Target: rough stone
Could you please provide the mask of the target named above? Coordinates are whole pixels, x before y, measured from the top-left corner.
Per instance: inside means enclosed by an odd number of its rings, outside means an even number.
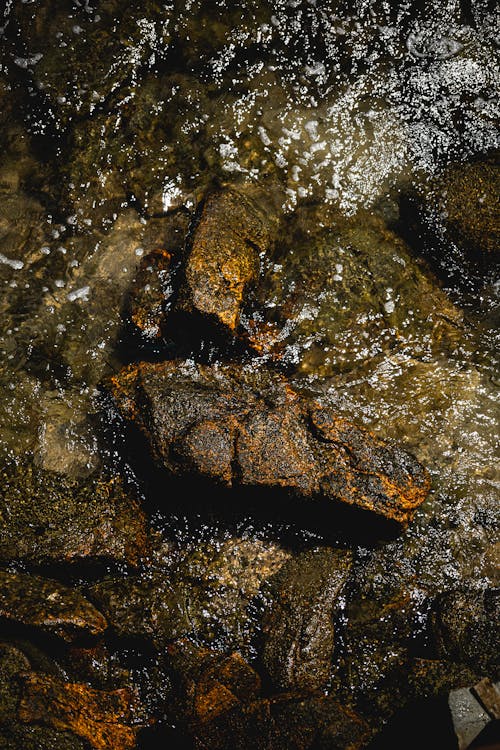
[[[41,674],[31,673],[24,676],[23,690],[18,712],[19,720],[26,723],[41,723],[58,730],[68,730],[87,741],[95,750],[128,750],[135,747],[138,727],[134,725],[134,716],[136,709],[136,697],[128,689],[119,689],[112,691],[102,691],[91,688],[84,684],[64,682],[59,679]]]
[[[185,270],[186,285],[184,305],[216,320],[223,326],[233,331],[237,328],[247,289],[257,281],[260,269],[259,256],[268,252],[276,235],[279,215],[277,207],[273,202],[272,190],[267,194],[257,188],[236,189],[232,188],[209,195],[204,205],[198,226],[195,230]]]
[[[37,564],[82,561],[124,562],[135,565],[147,549],[148,531],[145,516],[136,499],[125,488],[121,479],[98,475],[85,480],[72,480],[55,473],[41,470],[25,460],[4,468],[1,473],[0,496],[0,560],[9,562],[14,560]]]
[[[283,489],[301,497],[319,496],[349,504],[402,523],[408,522],[416,509],[425,499],[430,485],[427,473],[414,458],[400,449],[390,447],[367,431],[298,395],[281,376],[250,367],[234,365],[212,367],[175,361],[157,364],[141,363],[125,369],[108,384],[118,409],[126,419],[136,424],[145,434],[155,458],[172,474],[185,475],[194,472],[210,480],[229,486],[263,486]]]
[[[330,678],[334,650],[336,643],[333,619],[350,572],[352,554],[348,551],[324,548],[303,553],[289,561],[265,585],[265,594],[267,605],[262,625],[264,642],[262,660],[275,686],[284,690],[325,688]]]
[[[497,680],[500,673],[500,639],[498,625],[500,618],[500,589],[469,590],[463,589],[444,593],[435,600],[431,616],[433,634],[438,653],[442,658],[459,661],[476,670],[482,671],[484,675]]]
[[[492,256],[500,252],[500,219],[497,202],[500,191],[500,164],[492,158],[466,164],[461,164],[448,168],[440,179],[434,190],[428,191],[426,198],[430,199],[431,207],[438,211],[438,220],[442,220],[451,239],[465,250],[477,255]]]
[[[255,294],[255,304],[241,320],[250,343],[263,356],[280,361],[299,376],[317,376],[323,378],[354,371],[383,356],[394,356],[399,352],[419,358],[455,348],[462,335],[462,315],[446,296],[426,267],[413,256],[408,246],[376,214],[362,211],[349,218],[320,205],[302,206],[284,221],[272,260],[265,268]]]
[[[75,590],[63,585],[56,581],[33,575],[0,571],[0,617],[12,622],[37,628],[47,633],[53,634],[70,641],[82,636],[97,636],[103,633],[107,626],[105,618],[94,606]]]

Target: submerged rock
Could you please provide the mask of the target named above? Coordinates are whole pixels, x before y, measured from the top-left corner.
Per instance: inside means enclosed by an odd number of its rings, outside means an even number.
[[[109,382],[108,387],[121,414],[142,430],[157,461],[173,474],[182,476],[194,473],[223,485],[279,488],[303,498],[316,496],[356,506],[395,521],[407,523],[428,493],[430,484],[427,473],[415,459],[398,448],[390,447],[370,433],[293,391],[284,378],[272,373],[234,365],[208,367],[187,362],[166,362],[158,364],[141,363],[127,368]]]
[[[168,659],[173,681],[175,699],[173,720],[180,723],[191,738],[194,748],[217,750],[228,748],[246,750],[250,744],[258,750],[305,750],[322,747],[326,750],[360,750],[365,744],[370,734],[367,724],[350,707],[320,693],[289,693],[274,695],[269,698],[262,697],[260,679],[253,669],[237,653],[226,656],[195,647],[186,640],[171,645],[168,651]]]
[[[0,571],[0,617],[8,621],[37,628],[44,632],[58,636],[69,642],[81,636],[96,636],[102,634],[107,627],[107,622],[101,613],[77,591],[52,580],[33,575]]]
[[[31,673],[24,676],[22,695],[18,710],[19,720],[25,723],[41,723],[57,729],[69,730],[86,741],[97,750],[130,750],[135,747],[137,734],[139,727],[134,726],[134,716],[137,709],[137,700],[133,693],[126,689],[107,691],[96,690],[84,684],[64,682],[48,675]]]
[[[287,562],[265,585],[265,596],[267,605],[262,625],[264,640],[262,660],[275,686],[282,689],[321,689],[326,687],[331,675],[331,666],[336,639],[333,618],[350,571],[352,556],[351,552],[325,548],[304,553]]]
[[[38,565],[57,562],[91,561],[124,562],[134,565],[146,553],[148,533],[145,516],[137,501],[125,488],[121,479],[97,475],[84,480],[70,479],[54,472],[40,470],[30,463],[23,461],[6,467],[1,471],[0,498],[0,560],[9,562],[15,560]]]
[[[183,305],[217,320],[223,326],[233,331],[237,328],[241,310],[248,288],[256,283],[260,268],[260,256],[268,252],[277,233],[278,209],[273,203],[273,193],[250,187],[245,190],[232,188],[210,195],[206,200],[199,223],[195,231],[185,270],[186,283]]]
[[[159,249],[149,254],[142,259],[129,292],[128,308],[126,316],[130,321],[133,331],[146,341],[150,341],[161,337],[162,331],[162,321],[168,309],[173,290],[171,283],[172,271],[172,256],[167,250]]]
[[[289,554],[278,545],[259,541],[234,538],[217,545],[200,545],[177,565],[164,571],[150,572],[144,577],[135,576],[107,579],[89,587],[88,596],[106,616],[112,629],[119,637],[150,642],[161,652],[168,643],[187,636],[194,638],[197,642],[216,647],[225,653],[237,648],[246,653],[257,625],[257,613],[251,609],[252,600],[259,594],[261,582],[277,571],[289,559]]]
[[[462,335],[461,314],[452,304],[427,270],[411,253],[407,245],[376,214],[361,210],[349,219],[323,205],[302,206],[284,221],[272,260],[267,266],[256,291],[253,312],[248,312],[242,321],[252,345],[260,352],[281,362],[299,376],[326,377],[355,370],[380,357],[402,353],[418,358],[431,356],[436,352],[448,352],[456,347]]]
[[[434,603],[432,614],[432,628],[435,642],[439,655],[443,658],[461,662],[497,680],[500,675],[500,636],[498,626],[500,619],[500,589],[470,590],[463,589],[443,593]]]

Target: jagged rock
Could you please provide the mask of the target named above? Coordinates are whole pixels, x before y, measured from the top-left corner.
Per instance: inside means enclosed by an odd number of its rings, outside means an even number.
[[[260,697],[261,683],[259,676],[243,659],[239,653],[233,653],[227,656],[212,650],[197,647],[187,640],[181,640],[168,646],[168,663],[179,702],[177,710],[188,725],[192,727],[212,721],[221,715],[237,707],[250,703]]]
[[[349,551],[324,548],[303,553],[289,561],[265,584],[266,609],[262,625],[264,641],[262,660],[275,686],[284,690],[325,688],[330,678],[334,647],[336,642],[333,619],[351,569],[352,555]]]
[[[29,462],[21,461],[3,468],[0,475],[0,561],[17,560],[39,565],[49,562],[67,562],[81,560],[136,563],[146,553],[148,534],[145,515],[136,499],[126,490],[121,479],[99,475],[83,480],[74,480],[55,473],[38,469]]]
[[[82,636],[96,636],[102,634],[108,625],[101,613],[77,591],[52,580],[33,575],[0,571],[0,617],[12,622],[37,628],[47,633],[53,634],[70,641]]]
[[[134,719],[137,709],[137,700],[134,694],[126,689],[107,691],[96,690],[84,684],[64,682],[48,675],[30,673],[24,676],[22,694],[17,714],[22,723],[41,723],[59,730],[68,730],[87,741],[95,750],[128,750],[134,748],[139,727],[134,725]]]
[[[438,653],[442,658],[459,661],[476,670],[482,671],[484,675],[497,679],[500,672],[500,638],[498,626],[500,619],[500,589],[469,590],[464,589],[445,592],[434,601],[432,613],[432,629]]]
[[[245,300],[245,293],[258,279],[260,268],[259,256],[268,252],[277,233],[279,213],[272,190],[267,193],[255,187],[244,189],[231,188],[209,195],[205,202],[200,220],[194,234],[185,270],[186,284],[184,305],[212,318],[233,332],[238,326],[241,308]]]
[[[142,429],[157,460],[171,473],[181,475],[196,473],[207,479],[229,486],[261,486],[280,488],[302,497],[319,496],[349,504],[402,523],[408,522],[419,505],[424,501],[430,487],[427,473],[413,457],[398,448],[390,447],[367,431],[340,417],[330,410],[299,396],[281,376],[250,367],[232,365],[211,367],[175,361],[157,364],[141,363],[127,368],[109,382],[108,387],[121,414]]]

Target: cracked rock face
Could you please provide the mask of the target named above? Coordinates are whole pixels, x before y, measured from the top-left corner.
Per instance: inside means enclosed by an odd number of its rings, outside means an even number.
[[[280,488],[302,498],[318,497],[348,504],[401,523],[408,522],[429,491],[430,481],[425,469],[409,454],[386,444],[369,432],[295,392],[281,375],[237,365],[207,366],[176,361],[156,364],[142,363],[126,368],[109,382],[110,391],[122,416],[139,427],[145,435],[155,459],[172,474],[182,476],[195,474],[225,486]]]

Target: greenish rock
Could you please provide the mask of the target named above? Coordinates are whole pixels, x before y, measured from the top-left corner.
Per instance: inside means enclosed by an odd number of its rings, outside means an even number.
[[[32,627],[49,634],[57,636],[68,642],[82,637],[102,635],[107,627],[106,619],[78,592],[53,580],[29,574],[0,571],[0,617],[10,623]]]
[[[119,579],[108,579],[93,585],[88,590],[87,595],[105,615],[111,627],[119,637],[151,641],[159,650],[166,643],[193,633],[195,627],[189,616],[188,604],[191,592],[188,588],[171,581],[169,577],[156,577],[149,581],[136,577],[129,577]]]
[[[0,493],[0,561],[8,562],[15,560],[37,565],[80,561],[107,562],[136,564],[146,550],[148,532],[144,515],[138,503],[124,487],[121,479],[98,474],[85,480],[70,479],[59,474],[38,469],[29,461],[25,460],[8,464],[1,470]]]
[[[25,672],[30,671],[31,665],[29,660],[24,653],[15,646],[9,643],[3,642],[0,645],[0,727],[5,724],[16,720],[17,712],[17,708],[21,693],[21,682],[16,680],[16,676]]]
[[[400,353],[420,358],[436,352],[447,353],[457,345],[462,333],[461,316],[423,265],[414,258],[402,240],[385,226],[384,222],[374,214],[363,211],[348,219],[320,206],[307,206],[297,210],[286,222],[280,233],[281,239],[256,294],[254,311],[248,313],[246,324],[249,338],[256,348],[272,359],[282,362],[302,376],[326,377],[351,371],[379,357]]]
[[[351,570],[352,555],[350,551],[321,548],[297,555],[290,560],[272,577],[265,583],[263,590],[266,606],[262,624],[263,640],[262,661],[276,689],[293,690],[321,689],[326,687],[331,676],[333,656],[337,641],[334,625],[334,617],[341,607],[341,598]]]
[[[33,726],[28,726],[20,724],[13,724],[7,727],[5,726],[0,726],[0,746],[1,750],[19,750],[19,748],[26,750],[66,750],[89,750],[90,746],[79,738],[69,732],[52,729],[47,727]]]
[[[87,117],[102,106],[116,89],[138,78],[143,71],[151,68],[164,57],[170,42],[172,16],[167,4],[159,2],[132,2],[125,6],[118,0],[108,0],[95,8],[68,2],[44,2],[37,0],[32,3],[15,5],[13,22],[17,22],[21,38],[29,53],[24,56],[19,45],[19,53],[14,61],[19,67],[28,71],[36,84],[50,100],[52,107],[57,112],[56,127],[61,129],[74,119]]]
[[[463,663],[496,681],[500,674],[500,638],[498,624],[500,617],[500,589],[487,588],[482,590],[469,590],[465,589],[445,592],[434,601],[431,618],[433,637],[439,655],[443,658]]]
[[[480,255],[489,256],[498,255],[500,251],[500,219],[497,202],[500,191],[500,164],[498,159],[491,158],[468,164],[462,164],[448,169],[441,178],[435,198],[451,239],[466,250]]]
[[[113,630],[121,637],[151,641],[157,649],[162,650],[167,643],[189,636],[202,644],[216,648],[225,653],[235,648],[245,653],[251,650],[252,638],[258,625],[257,613],[250,606],[259,593],[261,582],[277,571],[290,556],[280,545],[258,540],[248,540],[235,537],[220,544],[201,545],[194,551],[188,553],[178,565],[163,571],[157,571],[147,576],[107,579],[89,587],[87,595],[104,614]]]

